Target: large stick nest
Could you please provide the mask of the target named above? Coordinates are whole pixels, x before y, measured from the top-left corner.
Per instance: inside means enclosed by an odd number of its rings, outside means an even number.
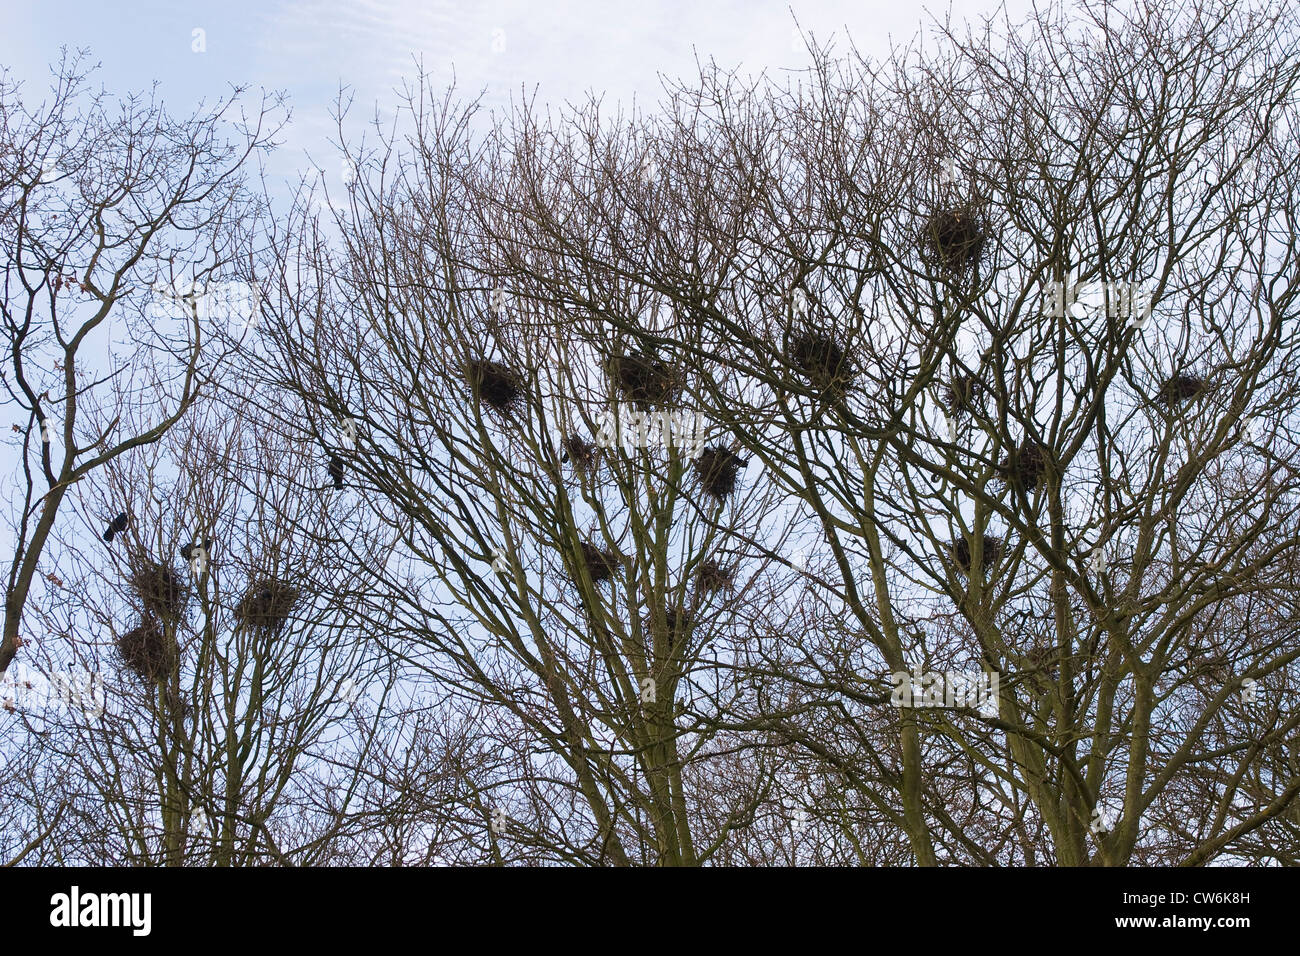
[[[596,467],[599,460],[599,447],[575,434],[565,436],[562,440],[562,461],[570,465],[576,472],[592,472]]]
[[[611,579],[618,567],[618,556],[612,551],[589,542],[582,542],[579,547],[579,556],[594,584],[601,584]],[[575,578],[575,585],[579,581]]]
[[[679,647],[694,626],[695,621],[694,614],[688,609],[669,608],[665,608],[664,617],[667,630],[666,636],[668,653],[672,653],[675,648]],[[653,616],[647,615],[642,621],[643,634],[653,634]]]
[[[507,413],[516,407],[523,398],[525,385],[523,376],[508,366],[498,362],[480,359],[465,364],[465,378],[472,392],[476,392],[480,400],[499,413]]]
[[[786,358],[789,364],[805,376],[813,385],[835,397],[842,397],[847,391],[853,377],[852,363],[845,348],[835,336],[816,329],[808,329],[796,333],[790,339],[787,347]]]
[[[953,376],[946,385],[945,392],[945,405],[951,415],[967,414],[977,410],[983,391],[983,385],[972,375],[965,375],[958,373]]]
[[[967,538],[963,537],[952,542],[949,547],[950,554],[957,567],[964,573],[970,573],[973,558],[971,545]],[[1002,538],[985,534],[982,540],[982,550],[983,566],[987,568],[997,564],[1004,552],[1004,542]]]
[[[704,491],[719,502],[723,501],[735,491],[740,469],[746,464],[746,460],[722,446],[710,446],[702,450],[693,464],[694,472]]]
[[[162,625],[153,617],[145,616],[139,625],[117,637],[117,648],[126,666],[147,683],[155,684],[167,679],[177,662],[177,653],[173,642],[169,641]]]
[[[724,565],[715,558],[707,558],[699,562],[696,568],[695,580],[697,588],[702,592],[713,593],[732,590],[734,585],[735,569]]]
[[[606,370],[615,388],[624,399],[642,410],[671,404],[679,397],[682,387],[680,376],[666,363],[644,352],[609,357],[606,361]]]
[[[1208,387],[1208,381],[1200,376],[1189,373],[1181,373],[1173,376],[1164,382],[1159,389],[1155,398],[1157,403],[1167,406],[1171,406],[1201,397],[1206,391]]]
[[[300,591],[292,585],[274,578],[265,578],[252,583],[244,596],[235,607],[233,612],[236,623],[256,629],[273,632],[281,630],[300,597]]]
[[[990,235],[990,229],[988,223],[976,207],[968,205],[936,211],[926,222],[921,234],[921,247],[924,255],[948,271],[955,272],[972,267],[981,259]]]
[[[170,622],[178,621],[183,615],[190,595],[189,588],[178,571],[171,566],[144,558],[134,564],[128,582],[149,615]]]
[[[1001,463],[1000,468],[1005,480],[1018,482],[1028,492],[1034,490],[1047,474],[1050,460],[1049,452],[1041,445],[1026,440],[1020,447],[1012,449],[1006,459]]]
[[[1061,657],[1057,648],[1046,646],[1035,646],[1030,649],[1026,655],[1029,666],[1034,670],[1042,673],[1052,680],[1058,679],[1058,662]]]

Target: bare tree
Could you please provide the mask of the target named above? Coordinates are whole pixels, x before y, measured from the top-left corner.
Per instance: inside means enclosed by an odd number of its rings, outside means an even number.
[[[821,54],[807,80],[779,89],[706,71],[698,87],[674,89],[662,123],[607,121],[595,106],[549,127],[525,108],[472,143],[473,115],[419,100],[408,161],[376,153],[343,218],[345,260],[317,260],[312,298],[285,294],[314,326],[284,325],[280,382],[335,415],[360,415],[378,443],[356,460],[382,507],[397,507],[434,538],[439,598],[453,607],[424,628],[456,675],[511,703],[463,634],[499,634],[532,668],[546,695],[534,698],[587,806],[600,860],[632,861],[616,824],[627,802],[655,808],[655,861],[698,862],[773,790],[763,764],[807,754],[828,821],[848,803],[875,808],[840,825],[839,839],[860,843],[864,820],[904,835],[916,862],[1200,863],[1286,813],[1300,787],[1295,775],[1268,776],[1267,800],[1245,805],[1246,769],[1295,738],[1299,716],[1281,695],[1296,659],[1283,637],[1292,612],[1293,503],[1295,184],[1280,131],[1294,121],[1294,21],[1279,10],[1208,3],[1172,13],[1148,4],[1125,16],[1098,5],[964,38],[942,29],[940,54],[901,51],[885,65]],[[684,462],[615,464],[601,487],[617,491],[626,526],[587,494],[588,533],[556,458],[570,416],[592,419],[623,388],[622,398],[693,409],[728,435],[720,447],[758,459],[764,489],[724,521],[697,506],[693,518],[764,571],[794,567],[808,588],[795,626],[782,626],[769,590],[724,617],[745,630],[726,658],[759,681],[752,700],[727,702],[755,771],[701,853],[689,799],[672,771],[683,727],[661,716],[627,752],[647,754],[645,795],[613,798],[618,764],[577,760],[590,715],[629,711],[637,617],[657,621],[662,582],[680,593],[695,534],[671,509],[691,486]],[[898,675],[916,670],[998,679],[995,714],[975,707],[889,708]],[[1156,804],[1203,788],[1218,809],[1172,840]],[[554,554],[593,614],[551,622]],[[607,577],[626,589],[611,609],[590,569],[617,551]],[[799,534],[762,532],[811,525],[814,553],[795,565]],[[1269,703],[1241,724],[1243,680]],[[1225,632],[1244,600],[1263,601],[1280,625],[1253,612]],[[598,663],[619,694],[574,676]],[[498,548],[505,562],[505,592],[484,567]],[[1207,687],[1199,666],[1208,653],[1225,664]],[[672,627],[654,623],[656,653]]]
[[[1170,10],[1160,3],[1051,5],[1021,24],[995,19],[961,36],[945,23],[881,63],[813,44],[813,67],[781,83],[704,68],[697,81],[670,84],[655,115],[610,115],[598,101],[551,116],[524,102],[496,120],[419,78],[395,124],[347,150],[357,172],[341,195],[310,183],[242,254],[237,274],[260,289],[257,327],[192,327],[177,351],[196,384],[214,354],[226,369],[190,429],[157,446],[148,403],[120,384],[83,416],[97,435],[122,420],[140,425],[106,462],[113,483],[78,492],[86,515],[136,503],[111,567],[80,554],[31,603],[48,632],[157,638],[161,666],[124,698],[151,718],[146,731],[74,721],[30,731],[12,759],[59,800],[25,791],[21,825],[0,851],[22,861],[61,859],[73,838],[140,861],[246,863],[1148,865],[1294,861],[1300,791],[1297,614],[1297,175],[1287,138],[1296,125],[1297,21],[1282,5],[1201,1]],[[228,539],[239,521],[252,529],[198,588],[200,627],[151,608],[139,582],[176,537]],[[382,673],[366,710],[344,729],[329,695],[333,680],[355,669]],[[293,625],[249,627],[294,580]],[[199,844],[189,822],[200,805],[219,826]]]
[[[359,565],[338,560],[337,526],[349,520],[331,484],[322,480],[316,450],[280,443],[239,407],[210,402],[155,444],[115,459],[100,499],[131,501],[137,518],[110,562],[67,560],[62,570],[81,596],[48,618],[86,668],[104,676],[99,697],[76,708],[33,708],[21,717],[44,751],[64,768],[62,782],[39,796],[48,805],[56,793],[67,810],[53,841],[80,862],[131,862],[150,865],[293,865],[337,859],[337,845],[362,837],[371,817],[358,806],[374,787],[381,750],[399,733],[390,701],[396,670],[365,621],[348,605]],[[350,553],[384,554],[384,541],[348,541]],[[35,812],[23,822],[40,825]]]
[[[133,96],[118,104],[91,90],[83,56],[64,56],[47,101],[34,106],[7,76],[0,83],[0,241],[3,251],[4,392],[7,405],[21,419],[12,425],[15,450],[10,529],[13,553],[5,583],[6,607],[0,650],[0,674],[6,670],[23,642],[23,614],[41,567],[42,558],[69,490],[128,450],[156,441],[183,416],[222,361],[222,353],[207,341],[201,300],[210,285],[229,275],[260,205],[245,185],[247,161],[271,145],[274,104],[266,101],[251,120],[238,110],[235,96],[187,119],[173,119],[149,96]],[[110,503],[98,532],[128,525],[132,517],[120,504]],[[174,316],[160,320],[157,297],[161,291],[188,297]]]
[[[962,38],[943,31],[944,53],[924,58],[905,50],[884,66],[822,57],[806,85],[751,90],[716,72],[673,98],[671,129],[641,147],[606,138],[606,161],[586,166],[570,191],[601,210],[596,230],[544,195],[510,217],[522,275],[567,309],[587,307],[586,290],[608,275],[667,298],[688,325],[687,346],[703,362],[725,355],[732,377],[700,376],[699,403],[764,464],[764,475],[799,501],[824,540],[822,641],[796,635],[782,680],[796,696],[771,725],[876,803],[890,806],[918,861],[1202,862],[1285,813],[1300,789],[1295,775],[1270,776],[1264,799],[1247,804],[1241,786],[1258,755],[1294,740],[1300,715],[1285,703],[1297,653],[1284,640],[1296,596],[1285,569],[1293,559],[1295,181],[1279,131],[1292,124],[1297,62],[1287,46],[1296,24],[1279,11],[1209,3],[1173,13],[1148,3],[1126,17],[1085,5],[1082,21],[1049,12],[1027,26]],[[967,709],[900,710],[884,729],[862,710],[881,706],[893,675],[914,669],[999,675],[998,716]],[[1160,799],[1203,786],[1215,802],[1202,830],[1172,842],[1148,812]],[[1242,725],[1241,683],[1268,688],[1267,702]],[[1281,626],[1236,611],[1247,597],[1273,609]],[[1196,678],[1208,652],[1222,664],[1210,688]],[[630,185],[638,161],[660,169],[652,184]],[[611,334],[639,332],[624,312],[611,320]],[[1205,780],[1206,765],[1232,760],[1234,771]]]

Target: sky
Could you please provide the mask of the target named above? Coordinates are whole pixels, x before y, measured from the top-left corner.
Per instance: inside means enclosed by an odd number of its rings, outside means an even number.
[[[550,105],[583,100],[593,92],[610,104],[652,106],[661,93],[661,77],[693,77],[697,59],[747,73],[776,75],[808,64],[799,28],[820,39],[850,37],[864,53],[883,57],[891,44],[909,41],[922,23],[947,16],[972,22],[998,11],[1000,0],[731,0],[643,0],[633,3],[593,0],[319,0],[228,0],[221,2],[54,0],[37,4],[3,0],[8,28],[0,33],[0,62],[35,100],[48,88],[50,65],[58,60],[61,46],[89,51],[91,60],[103,64],[97,81],[112,94],[148,90],[156,81],[158,95],[173,112],[186,114],[200,101],[214,102],[236,84],[287,92],[293,120],[267,170],[290,179],[311,160],[322,165],[336,161],[331,111],[342,85],[353,95],[353,116],[361,123],[399,103],[399,90],[421,62],[439,89],[454,83],[466,95],[486,91],[486,103],[502,105],[523,87]],[[1031,0],[1006,0],[1006,10],[1017,20],[1029,12]]]
[[[334,156],[332,111],[341,86],[351,91],[355,117],[365,121],[376,107],[391,111],[420,62],[438,87],[455,83],[466,96],[486,92],[485,103],[500,106],[522,87],[548,104],[582,101],[593,93],[611,104],[650,106],[660,97],[662,78],[693,77],[699,61],[713,60],[724,68],[776,76],[809,62],[800,29],[818,40],[852,41],[867,55],[882,57],[934,19],[977,20],[1003,8],[1016,21],[1029,14],[1032,0],[799,0],[450,0],[229,0],[185,3],[174,0],[43,0],[39,3],[3,0],[6,30],[0,31],[0,64],[26,86],[25,98],[40,100],[62,47],[87,50],[90,60],[103,64],[95,81],[116,96],[157,86],[158,97],[179,115],[226,95],[233,84],[248,85],[254,101],[260,89],[285,91],[293,115],[281,148],[268,164],[270,174],[289,180],[311,160],[329,164]]]

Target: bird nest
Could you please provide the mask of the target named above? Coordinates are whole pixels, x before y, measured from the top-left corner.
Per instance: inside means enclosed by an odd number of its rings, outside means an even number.
[[[834,336],[817,330],[807,330],[794,335],[789,341],[786,353],[786,360],[813,384],[826,392],[842,397],[847,390],[852,377],[851,363],[845,348]]]
[[[946,270],[953,272],[964,270],[975,265],[982,256],[990,235],[989,225],[977,208],[966,205],[935,212],[927,221],[921,234],[921,247],[923,254]]]
[[[984,387],[975,377],[956,373],[948,382],[945,389],[945,406],[952,415],[966,414],[976,410]]]
[[[147,683],[159,683],[169,675],[175,666],[177,658],[174,644],[169,641],[162,625],[153,617],[145,617],[138,626],[118,636],[117,641],[118,650],[127,667]]]
[[[667,630],[667,650],[670,652],[681,643],[681,639],[687,635],[694,624],[694,615],[689,609],[666,608],[664,612],[664,618]],[[654,627],[652,615],[647,615],[642,621],[643,633],[649,634],[653,633]]]
[[[588,542],[581,542],[579,549],[580,557],[593,583],[600,584],[611,579],[618,567],[618,556],[612,551]],[[575,583],[579,582],[575,577]]]
[[[1058,675],[1058,662],[1061,657],[1057,648],[1046,646],[1035,646],[1026,653],[1027,662],[1032,669],[1041,673],[1052,679],[1056,679]]]
[[[577,435],[568,435],[562,439],[562,461],[571,465],[576,471],[587,472],[592,471],[598,463],[599,448],[594,444],[589,442]]]
[[[701,591],[709,593],[714,593],[732,590],[734,585],[735,569],[724,565],[715,559],[710,558],[700,561],[696,568],[695,579],[697,588]]]
[[[682,384],[677,374],[664,362],[648,354],[636,353],[608,358],[606,369],[614,386],[623,399],[644,410],[654,406],[668,405],[675,401],[681,393]]]
[[[1198,398],[1207,390],[1208,382],[1197,374],[1183,373],[1171,377],[1162,384],[1157,393],[1155,399],[1157,403],[1167,406],[1171,406]]]
[[[290,584],[271,578],[253,582],[234,610],[234,617],[237,624],[265,631],[278,631],[285,623],[300,597],[300,591]]]
[[[746,460],[722,446],[711,446],[702,450],[693,464],[695,474],[704,491],[719,502],[723,501],[735,491],[740,469],[746,464]]]
[[[949,548],[950,556],[957,567],[964,573],[969,573],[972,566],[972,549],[969,541],[964,537],[951,542]],[[995,536],[985,535],[982,540],[982,555],[984,567],[990,567],[998,563],[1004,553],[1005,547],[1003,539]]]
[[[178,571],[169,565],[146,559],[137,562],[131,572],[128,583],[139,599],[148,615],[167,621],[177,621],[182,617],[190,595],[189,589]]]
[[[1027,491],[1032,491],[1045,477],[1048,471],[1049,459],[1047,449],[1038,444],[1027,441],[1018,448],[1013,448],[1006,459],[1001,463],[1000,468],[1006,479],[1016,481]]]
[[[473,393],[493,410],[502,413],[508,412],[518,405],[524,395],[524,380],[522,375],[504,364],[488,360],[474,360],[465,364],[465,378]]]

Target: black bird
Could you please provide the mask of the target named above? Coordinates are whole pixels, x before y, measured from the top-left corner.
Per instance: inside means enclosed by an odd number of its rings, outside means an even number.
[[[129,519],[127,512],[122,512],[112,519],[103,535],[104,542],[111,542],[116,534],[123,532],[128,527]]]
[[[336,455],[332,455],[329,462],[329,474],[333,481],[335,489],[343,489],[344,463],[342,459]]]
[[[196,540],[188,544],[183,545],[180,550],[183,563],[187,563],[194,559],[196,550],[200,548],[200,542]],[[210,556],[213,544],[213,539],[209,538],[204,538],[201,547]]]

